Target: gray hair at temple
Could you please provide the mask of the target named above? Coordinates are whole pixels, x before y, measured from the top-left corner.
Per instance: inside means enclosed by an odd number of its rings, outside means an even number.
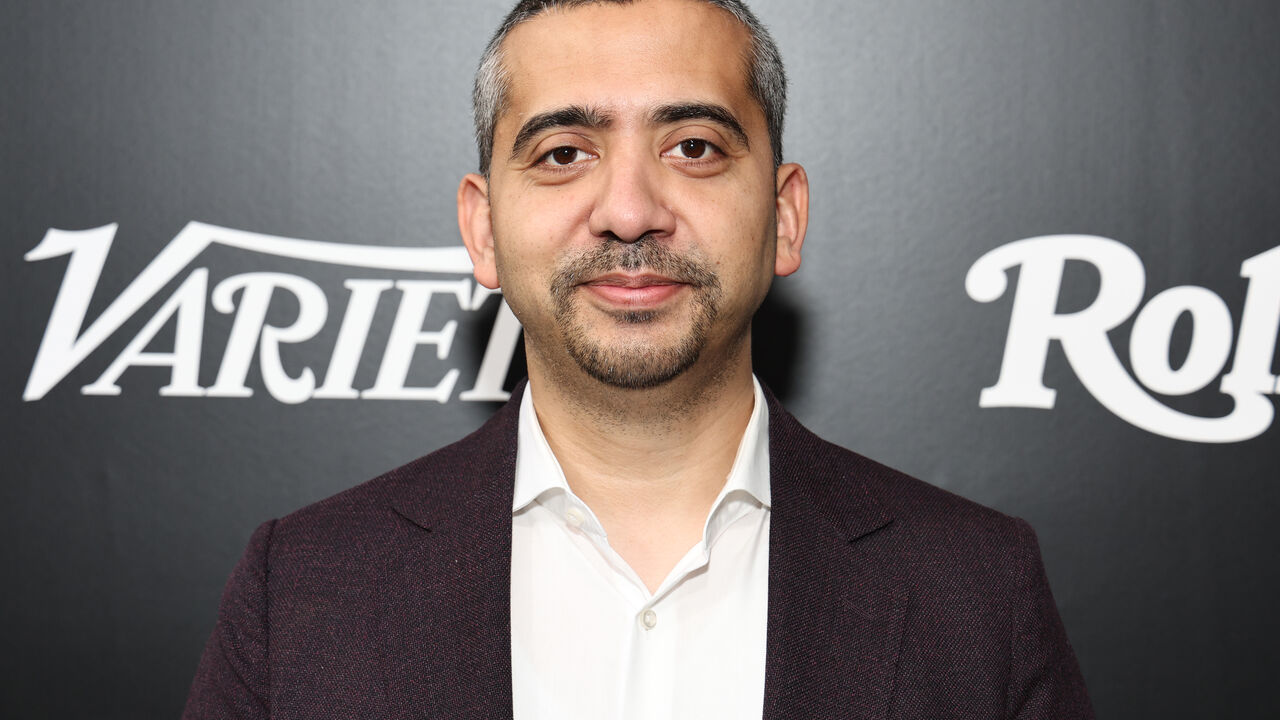
[[[488,178],[492,157],[494,133],[497,119],[505,104],[510,82],[503,63],[501,46],[508,34],[517,26],[551,9],[569,9],[592,3],[629,4],[637,0],[521,0],[506,17],[486,47],[476,74],[473,91],[473,108],[476,140],[479,153],[479,171]],[[697,0],[724,10],[732,15],[748,30],[751,41],[745,60],[749,90],[765,114],[775,167],[782,163],[782,138],[786,105],[786,77],[780,53],[770,34],[741,0]]]

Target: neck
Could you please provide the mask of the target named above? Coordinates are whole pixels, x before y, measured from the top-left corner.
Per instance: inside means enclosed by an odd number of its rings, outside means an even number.
[[[598,387],[592,392],[560,386],[531,369],[530,383],[540,424],[575,493],[583,497],[610,488],[636,487],[648,493],[664,493],[678,486],[706,485],[718,492],[729,470],[755,401],[750,367],[716,378],[678,378],[661,387],[636,390]],[[711,477],[689,478],[690,474],[707,474]]]
[[[720,364],[716,372],[698,372],[696,367],[660,387],[635,390],[607,386],[583,374],[574,383],[562,377],[579,369],[551,373],[530,354],[530,386],[539,422],[573,492],[589,506],[603,524],[611,543],[653,590],[677,559],[697,541],[707,516],[728,475],[754,406],[754,391],[748,353],[741,362]]]

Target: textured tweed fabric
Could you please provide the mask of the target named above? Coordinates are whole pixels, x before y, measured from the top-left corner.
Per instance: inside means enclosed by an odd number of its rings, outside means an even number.
[[[769,395],[772,500],[764,718],[771,720],[833,718],[1091,718],[1094,714],[1051,595],[1032,530],[1026,525],[830,444],[808,432]],[[184,718],[217,718],[511,718],[510,604],[511,509],[519,396],[473,435],[392,472],[257,529],[225,589],[218,619],[198,668]]]

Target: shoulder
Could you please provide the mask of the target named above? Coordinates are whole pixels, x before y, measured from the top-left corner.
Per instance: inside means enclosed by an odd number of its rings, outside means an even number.
[[[846,449],[832,445],[833,451],[844,455],[849,472],[845,476],[845,482],[865,491],[885,506],[895,522],[910,526],[912,534],[922,539],[937,538],[951,545],[962,538],[969,543],[981,543],[1025,542],[1027,527],[1025,521],[1008,515]]]
[[[1025,521],[994,510],[818,437],[775,403],[771,418],[771,454],[776,455],[775,473],[781,471],[785,483],[788,474],[818,506],[832,509],[828,513],[836,523],[849,522],[844,518],[878,516],[882,521],[863,525],[886,529],[905,552],[921,560],[991,566],[994,558],[999,565],[1015,559],[1026,561],[1027,552],[1038,553],[1033,532]]]
[[[1054,603],[1034,533],[1025,521],[1000,513],[816,437],[778,406],[771,416],[771,453],[778,453],[780,480],[791,486],[781,493],[793,506],[784,509],[775,491],[775,523],[789,513],[787,545],[777,556],[792,567],[820,562],[831,583],[843,583],[860,607],[896,620],[903,633],[897,644],[896,697],[910,698],[921,716],[948,717],[972,714],[976,707],[991,715],[1002,706],[1009,717],[1093,717],[1083,681]],[[829,543],[831,536],[818,527],[824,520],[837,528],[845,542]],[[798,527],[827,542],[805,542]]]
[[[387,535],[401,532],[407,527],[427,528],[488,505],[501,504],[506,496],[509,510],[510,487],[514,473],[517,402],[512,402],[502,408],[480,428],[462,439],[340,493],[297,510],[275,521],[270,537],[273,550],[300,548],[349,554],[373,540],[384,543]]]

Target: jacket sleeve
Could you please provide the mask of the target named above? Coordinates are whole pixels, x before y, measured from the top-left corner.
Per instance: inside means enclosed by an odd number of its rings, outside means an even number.
[[[267,589],[269,548],[275,520],[262,524],[254,532],[242,557],[229,578],[223,594],[215,627],[206,645],[191,688],[183,715],[184,720],[197,720],[207,718],[246,720],[270,717],[268,656],[269,636]]]
[[[1045,719],[1092,720],[1094,714],[1078,664],[1061,621],[1049,585],[1034,532],[1028,524],[1018,520],[1019,529],[1024,538],[1021,544],[1025,551],[1016,590],[1010,654],[1011,664],[1006,716],[1020,720]]]

